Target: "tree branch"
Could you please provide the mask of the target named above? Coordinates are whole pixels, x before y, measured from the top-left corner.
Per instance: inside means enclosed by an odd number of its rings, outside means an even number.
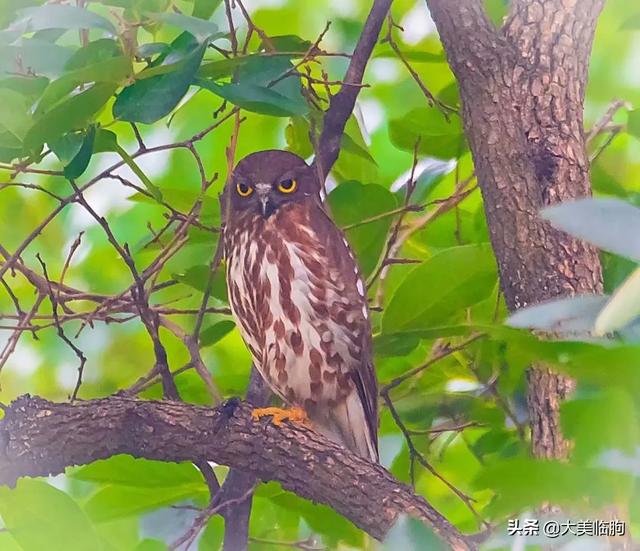
[[[374,47],[391,4],[393,0],[375,0],[367,18],[343,80],[344,83],[339,92],[331,98],[330,105],[323,118],[323,127],[316,149],[316,156],[313,162],[313,166],[318,172],[322,183],[338,158],[342,136],[348,119],[353,111],[363,77],[365,69]]]
[[[74,403],[55,403],[25,394],[4,408],[4,417],[0,422],[0,484],[12,485],[22,476],[43,476],[61,473],[68,466],[85,464],[119,454],[168,462],[208,460],[239,469],[263,481],[275,480],[288,490],[308,499],[328,505],[376,538],[383,538],[400,514],[407,514],[428,524],[443,541],[456,550],[475,549],[475,544],[463,535],[421,497],[415,495],[409,487],[397,481],[383,468],[353,454],[304,427],[285,424],[277,426],[266,420],[258,422],[251,420],[252,406],[233,398],[215,409],[168,401],[145,401],[119,396]]]
[[[591,187],[583,121],[583,104],[589,58],[597,20],[605,0],[566,1],[562,0],[512,0],[508,19],[499,31],[488,23],[481,0],[426,0],[459,85],[465,130],[473,156],[506,304],[511,311],[549,299],[602,291],[602,273],[598,254],[595,248],[552,227],[537,216],[542,207],[563,201],[591,195]],[[572,387],[572,381],[537,365],[528,376],[528,400],[533,452],[537,457],[565,458],[571,448],[562,435],[559,414],[560,403]]]

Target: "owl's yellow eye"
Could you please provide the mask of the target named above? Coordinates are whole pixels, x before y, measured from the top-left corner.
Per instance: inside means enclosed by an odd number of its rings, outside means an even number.
[[[297,183],[295,179],[287,179],[282,181],[278,185],[278,190],[283,193],[290,193],[294,192],[297,188]]]
[[[250,186],[244,183],[238,183],[236,187],[237,191],[238,194],[242,197],[247,197],[253,193],[253,187]]]

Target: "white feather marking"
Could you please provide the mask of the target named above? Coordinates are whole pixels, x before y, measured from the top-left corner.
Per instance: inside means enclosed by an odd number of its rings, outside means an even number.
[[[345,363],[341,370],[350,371],[359,359],[351,356],[351,335],[348,329],[324,316],[320,318],[312,303],[318,294],[305,262],[314,251],[322,248],[315,234],[305,230],[319,246],[304,251],[298,243],[285,240],[280,243],[286,247],[292,272],[290,299],[300,313],[300,322],[296,326],[282,308],[280,297],[281,290],[278,265],[267,260],[272,251],[268,249],[261,257],[260,277],[268,280],[270,289],[270,308],[274,324],[264,329],[264,342],[260,344],[242,324],[238,323],[243,339],[261,357],[254,357],[255,365],[266,377],[274,391],[287,401],[286,390],[290,387],[301,406],[305,398],[311,397],[310,388],[310,351],[314,348],[324,354],[322,346],[329,347],[330,354],[339,354]],[[247,235],[243,234],[229,256],[228,264],[229,276],[238,285],[243,308],[250,313],[254,309],[256,282],[252,281],[252,264],[257,260],[258,251],[255,240],[250,243]],[[326,293],[324,303],[328,306],[333,304],[352,305],[353,288],[348,292],[344,292],[345,287],[354,283],[341,280],[339,273],[326,274],[319,284],[325,286]],[[275,353],[277,349],[284,355],[287,380],[285,384],[278,383],[273,367],[277,359]],[[299,357],[287,341],[293,331],[299,331],[304,345],[302,353]],[[323,400],[335,399],[337,391],[337,377],[333,382],[323,381]],[[286,342],[276,335],[274,325],[278,321],[283,323]],[[356,286],[360,295],[364,293],[363,282],[359,279]],[[325,364],[320,368],[324,371],[336,372],[336,368]],[[265,375],[265,365],[270,366],[269,377]],[[315,258],[321,261],[326,267],[326,258]],[[337,276],[338,282],[332,282],[332,275]],[[333,340],[323,342],[329,335]]]
[[[364,285],[362,280],[360,279],[358,279],[356,285],[356,286],[358,293],[362,296],[364,296]]]

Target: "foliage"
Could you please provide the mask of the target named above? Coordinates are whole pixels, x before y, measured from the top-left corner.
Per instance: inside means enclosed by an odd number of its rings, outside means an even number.
[[[222,269],[210,274],[221,223],[218,196],[229,170],[229,160],[260,149],[284,147],[309,158],[329,92],[335,93],[347,62],[340,52],[351,52],[370,2],[316,2],[312,11],[293,1],[256,3],[246,20],[236,1],[232,30],[220,0],[102,0],[76,6],[30,0],[4,4],[0,37],[0,248],[2,339],[0,401],[7,402],[25,391],[58,400],[74,394],[81,359],[71,342],[86,356],[78,397],[89,399],[133,387],[143,397],[161,397],[159,378],[145,378],[154,365],[152,341],[131,292],[140,277],[148,290],[148,308],[163,320],[159,333],[182,400],[204,404],[245,392],[250,358],[229,315]],[[370,299],[382,310],[373,316],[377,374],[401,421],[401,428],[386,406],[381,409],[381,460],[397,478],[408,481],[463,532],[480,530],[476,515],[498,526],[549,499],[565,505],[578,518],[602,518],[604,509],[627,511],[630,531],[640,531],[640,494],[636,488],[640,375],[638,242],[640,155],[640,93],[634,67],[639,20],[623,2],[610,1],[598,23],[584,117],[591,128],[605,113],[612,98],[624,99],[590,142],[595,200],[553,207],[542,214],[556,226],[601,247],[607,297],[585,297],[531,308],[506,319],[481,201],[458,114],[456,85],[422,2],[395,1],[391,15],[409,30],[392,30],[400,51],[446,108],[428,107],[424,94],[387,43],[377,44],[355,115],[349,121],[327,200],[370,281]],[[15,489],[0,488],[0,550],[164,550],[188,528],[209,493],[196,467],[114,457],[51,480],[22,480]],[[307,541],[319,546],[367,548],[366,536],[337,514],[266,483],[257,489],[250,528],[252,550],[278,548],[273,542]],[[524,401],[524,370],[536,360],[576,377],[578,389],[562,408],[562,425],[575,444],[570,463],[537,462],[529,458]],[[404,518],[383,546],[398,548],[433,536]],[[194,550],[217,550],[224,531],[220,517],[211,518]],[[536,339],[525,326],[558,333],[556,340]],[[504,2],[488,2],[494,20],[501,18]],[[433,466],[440,479],[414,461],[416,454]],[[320,45],[313,47],[329,18],[333,23]],[[466,503],[442,479],[476,501]],[[221,480],[227,469],[214,468]]]

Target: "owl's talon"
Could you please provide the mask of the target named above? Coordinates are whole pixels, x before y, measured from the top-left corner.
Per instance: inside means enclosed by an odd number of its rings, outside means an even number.
[[[270,416],[272,417],[272,423],[277,426],[281,425],[283,421],[287,420],[294,424],[299,424],[305,426],[310,426],[310,421],[305,411],[299,407],[294,407],[289,409],[285,409],[276,407],[254,408],[251,414],[253,420],[258,420],[263,417]]]

